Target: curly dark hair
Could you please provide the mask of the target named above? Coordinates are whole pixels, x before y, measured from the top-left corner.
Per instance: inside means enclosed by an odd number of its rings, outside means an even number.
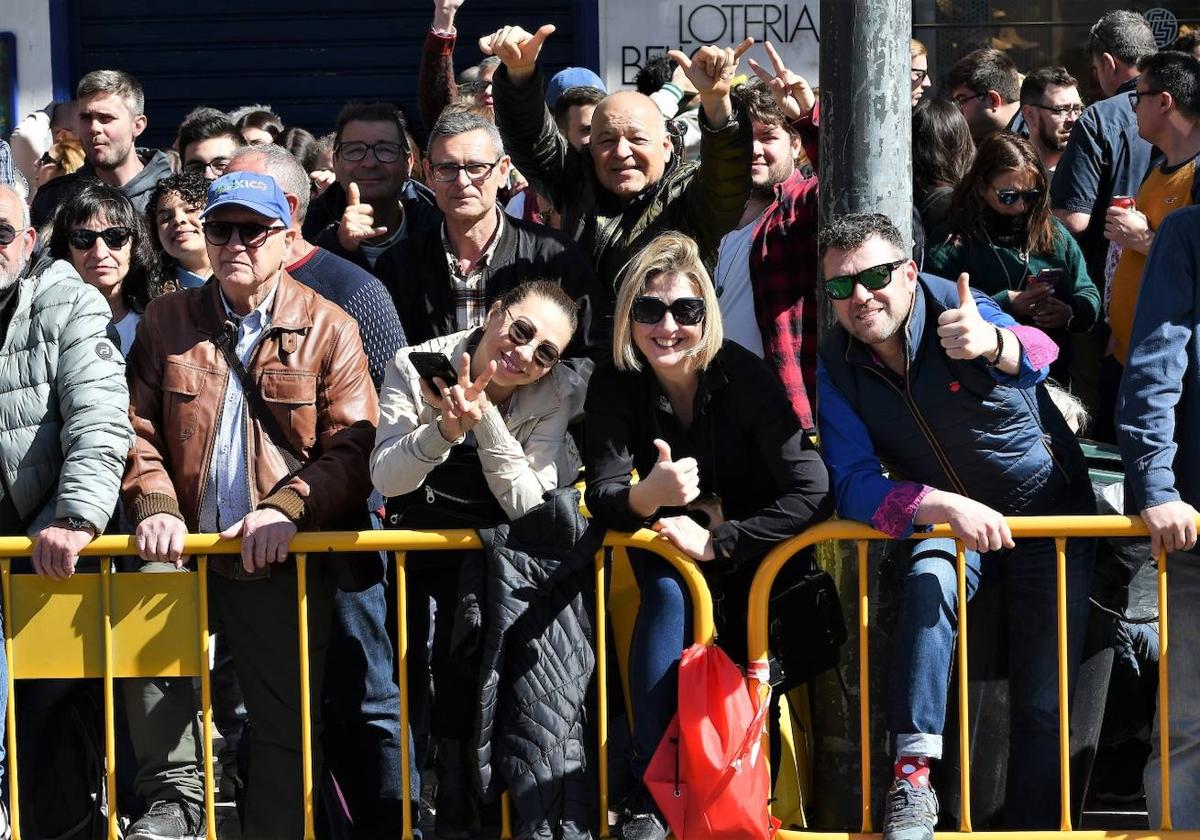
[[[158,182],[146,206],[146,220],[149,227],[154,248],[158,254],[160,269],[158,285],[160,292],[174,290],[177,286],[176,271],[178,260],[165,251],[157,232],[157,214],[160,203],[165,196],[172,194],[178,195],[186,205],[204,208],[207,204],[207,192],[211,182],[203,174],[183,172],[163,179]]]
[[[133,231],[128,273],[122,282],[121,293],[126,306],[136,312],[142,312],[149,301],[160,293],[160,261],[154,245],[155,236],[150,229],[144,216],[136,210],[127,196],[118,189],[93,178],[84,180],[80,189],[58,209],[54,217],[49,243],[49,253],[56,259],[71,261],[71,250],[68,240],[70,230],[100,217],[110,226],[127,227]]]

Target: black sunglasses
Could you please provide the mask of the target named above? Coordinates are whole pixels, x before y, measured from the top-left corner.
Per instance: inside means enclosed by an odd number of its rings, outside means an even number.
[[[1010,189],[997,189],[995,192],[998,202],[1002,205],[1007,207],[1016,204],[1018,200],[1024,200],[1027,205],[1032,205],[1041,196],[1042,191],[1037,189],[1025,191]]]
[[[634,299],[631,309],[631,317],[636,322],[651,325],[659,323],[669,310],[676,324],[683,326],[691,326],[701,323],[705,314],[705,305],[702,298],[694,297],[681,297],[668,304],[659,298],[650,296],[640,296]]]
[[[855,284],[860,284],[869,291],[877,291],[884,288],[890,284],[894,270],[907,262],[907,260],[899,260],[870,267],[854,274],[842,275],[830,278],[825,281],[825,290],[828,297],[834,300],[843,300],[848,299],[853,295]]]
[[[1165,92],[1161,90],[1146,90],[1144,91],[1135,91],[1128,93],[1128,97],[1131,106],[1135,111],[1138,107],[1141,96],[1153,95]]]
[[[515,346],[525,346],[531,343],[537,337],[537,328],[529,321],[522,317],[514,317],[508,331],[508,338]],[[548,369],[558,362],[561,356],[560,350],[548,341],[542,341],[535,346],[533,352],[533,361],[544,369]],[[506,315],[512,316],[506,309]]]
[[[9,245],[16,239],[17,233],[16,229],[10,225],[6,224],[0,224],[0,247]]]
[[[204,221],[203,226],[204,237],[209,244],[216,246],[223,246],[230,242],[235,228],[242,244],[247,248],[257,248],[263,245],[269,236],[278,231],[287,230],[282,226],[269,226],[256,223],[237,223],[222,221]]]
[[[71,247],[81,251],[85,251],[93,248],[97,240],[102,238],[108,248],[113,249],[123,248],[132,238],[133,232],[130,227],[110,227],[101,231],[86,229],[75,229],[70,231],[68,235],[68,241]]]

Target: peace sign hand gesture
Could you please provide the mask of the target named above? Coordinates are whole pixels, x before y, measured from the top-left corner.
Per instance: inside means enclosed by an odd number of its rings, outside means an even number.
[[[485,390],[497,369],[496,361],[491,361],[478,377],[472,380],[470,373],[470,355],[464,352],[460,360],[459,377],[457,384],[449,385],[435,376],[434,381],[441,393],[441,416],[438,422],[439,429],[446,441],[456,441],[471,431],[491,404]],[[428,387],[422,382],[422,390]]]
[[[789,70],[769,40],[764,45],[774,70],[774,76],[751,58],[748,62],[752,70],[766,85],[786,118],[790,121],[794,121],[810,113],[815,105],[816,99],[813,89],[805,79]]]

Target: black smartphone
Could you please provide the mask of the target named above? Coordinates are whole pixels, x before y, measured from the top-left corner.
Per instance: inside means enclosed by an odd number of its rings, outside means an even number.
[[[1049,284],[1054,296],[1066,302],[1071,302],[1071,290],[1067,286],[1067,278],[1065,268],[1043,268],[1033,278],[1034,282]]]
[[[458,382],[458,373],[446,355],[441,353],[416,351],[409,354],[409,359],[421,378],[426,382],[435,393],[439,392],[437,385],[433,382],[434,377],[441,378],[446,385],[452,385]]]

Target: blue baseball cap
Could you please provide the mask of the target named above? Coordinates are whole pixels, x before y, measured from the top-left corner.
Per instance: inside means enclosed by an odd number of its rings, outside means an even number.
[[[291,211],[283,191],[270,175],[251,172],[226,173],[213,181],[208,190],[208,203],[200,218],[206,218],[216,209],[227,206],[243,207],[266,217],[278,220],[287,225],[291,225]]]
[[[573,87],[586,86],[597,88],[607,93],[606,85],[597,74],[588,68],[580,67],[568,67],[554,75],[545,86],[545,100],[547,105],[552,108],[559,97],[566,90]]]

